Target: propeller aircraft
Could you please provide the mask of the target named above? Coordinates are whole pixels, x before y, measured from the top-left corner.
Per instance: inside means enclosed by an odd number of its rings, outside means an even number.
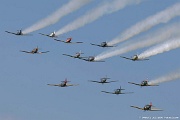
[[[45,36],[53,38],[59,37],[57,35],[56,37],[55,31],[49,34],[38,33],[44,36]]]
[[[150,60],[148,59],[140,59],[139,60],[138,55],[134,55],[132,58],[124,57],[125,56],[121,56],[119,57],[123,58],[134,61],[139,61]]]
[[[120,88],[114,90],[114,92],[100,91],[102,92],[110,94],[117,94],[115,95],[124,94],[129,94],[134,92],[124,92],[124,93],[120,91],[124,90],[126,89],[122,89],[120,85]]]
[[[106,62],[104,61],[96,61],[94,56],[90,56],[85,58],[79,58],[82,60],[90,62]]]
[[[111,46],[106,43],[108,42],[102,42],[101,44],[97,44],[89,43],[92,45],[100,47],[114,47],[116,46]]]
[[[105,77],[104,78],[100,78],[100,81],[89,80],[90,82],[103,83],[101,84],[107,83],[116,82],[118,81],[106,81],[111,78]]]
[[[164,111],[162,109],[154,108],[156,107],[152,105],[152,103],[145,105],[143,108],[135,106],[129,106],[135,108],[146,111]]]
[[[73,44],[84,43],[82,42],[71,42],[72,40],[72,38],[67,38],[65,41],[63,40],[54,39],[54,40],[59,42],[68,43],[69,45],[69,43]]]
[[[128,82],[128,83],[140,86],[142,87],[143,86],[160,86],[156,84],[149,84],[147,80],[142,81],[139,85],[138,83]]]
[[[20,51],[23,52],[31,54],[40,54],[50,52],[48,51],[42,52],[38,52],[39,48],[37,47],[35,48],[31,51]]]
[[[84,58],[86,57],[81,57],[81,54],[85,54],[80,52],[82,51],[78,52],[74,55],[63,54],[63,55],[68,56],[74,58]]]
[[[22,32],[22,30],[17,30],[17,33],[6,31],[5,32],[16,35],[24,35]]]
[[[79,84],[66,84],[71,81],[68,81],[66,78],[63,82],[62,80],[62,83],[58,84],[48,84],[46,85],[52,86],[65,87],[73,86],[77,86]]]

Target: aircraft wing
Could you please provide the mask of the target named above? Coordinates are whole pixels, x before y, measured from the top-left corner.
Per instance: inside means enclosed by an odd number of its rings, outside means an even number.
[[[135,92],[126,92],[124,93],[119,93],[122,94],[130,94]]]
[[[66,84],[67,88],[69,86],[78,86],[80,84]]]
[[[118,81],[107,81],[107,83],[116,82]]]
[[[90,43],[92,45],[101,47],[101,45]]]
[[[21,51],[19,52],[31,53],[33,52],[25,51]]]
[[[122,56],[119,57],[127,59],[130,60],[132,60],[132,58],[129,58]]]
[[[8,31],[4,31],[11,34],[17,35],[17,33],[10,32]]]
[[[46,36],[50,37],[48,34],[38,33],[44,36]]]
[[[128,82],[128,83],[136,85],[141,86],[141,84],[134,83],[132,82]]]
[[[101,91],[102,92],[110,94],[116,94],[113,92]]]
[[[148,83],[148,86],[160,86],[156,84],[149,85]]]
[[[101,83],[103,83],[99,81],[89,80],[91,82]]]
[[[141,61],[148,60],[150,59],[137,59],[137,61]]]
[[[82,43],[84,42],[70,42],[68,43],[75,44]]]
[[[53,86],[59,86],[59,84],[48,84],[46,85]]]
[[[43,52],[37,52],[40,54],[44,53],[48,53],[50,51],[47,51]]]
[[[164,111],[162,109],[154,108],[150,108],[152,109],[148,111]]]
[[[61,54],[63,55],[75,58],[76,57],[71,55],[65,54]]]
[[[135,108],[142,110],[143,110],[145,109],[135,106],[129,106]]]
[[[66,43],[66,42],[62,40],[54,39],[55,41],[62,42]]]

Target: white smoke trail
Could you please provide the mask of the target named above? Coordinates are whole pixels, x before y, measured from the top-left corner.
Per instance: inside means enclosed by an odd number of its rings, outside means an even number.
[[[175,49],[179,47],[180,47],[180,37],[179,39],[169,40],[168,41],[164,43],[151,48],[145,51],[138,56],[140,60],[141,59],[145,58],[159,54],[164,52],[169,51],[173,49]]]
[[[131,44],[124,47],[116,48],[112,50],[105,52],[101,53],[101,54],[96,56],[95,59],[96,60],[100,60],[104,59],[118,55],[135,50],[141,48],[147,47],[152,45],[155,44],[159,43],[166,40],[170,38],[173,38],[180,37],[180,31],[178,30],[180,26],[180,23],[174,23],[176,24],[172,24],[162,28],[161,29],[156,31],[153,33],[149,34],[149,35],[142,38],[137,42],[131,43]]]
[[[71,0],[66,4],[61,7],[61,8],[56,11],[51,15],[46,18],[43,19],[33,25],[26,29],[22,31],[25,34],[41,29],[57,22],[63,17],[68,14],[78,9],[84,5],[90,2],[92,0]]]
[[[130,4],[137,3],[138,3],[142,0],[115,0],[113,1],[105,2],[104,4],[99,6],[88,12],[84,15],[81,17],[80,17],[71,23],[62,28],[55,33],[58,35],[63,34],[74,30],[79,28],[83,26],[96,20],[106,14],[110,14],[111,13],[119,10],[124,8],[125,7]]]
[[[150,81],[149,80],[148,84],[153,85],[154,84],[158,84],[164,82],[166,82],[174,80],[180,79],[180,70],[177,71],[164,76],[158,78]]]
[[[134,36],[151,28],[156,25],[161,23],[165,23],[172,19],[173,18],[180,15],[180,3],[177,3],[172,6],[152,16],[151,16],[140,22],[139,22],[122,33],[120,33],[122,34],[106,44],[110,45],[114,45],[129,39]]]

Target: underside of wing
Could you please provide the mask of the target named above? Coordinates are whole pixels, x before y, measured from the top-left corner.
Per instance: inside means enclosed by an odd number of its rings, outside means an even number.
[[[137,61],[143,61],[148,60],[150,59],[137,59]]]
[[[4,31],[11,34],[18,35],[16,33],[10,32],[8,31]]]
[[[123,94],[131,94],[135,92],[126,92],[124,93],[120,93]]]
[[[64,42],[65,44],[65,41],[56,39],[53,40],[60,42]]]
[[[100,91],[102,92],[110,94],[114,94],[116,93],[104,91]]]
[[[19,52],[31,53],[33,52],[25,51],[21,51]]]
[[[92,45],[101,47],[101,45],[90,43]]]
[[[66,54],[61,54],[66,56],[73,57],[74,59],[75,56],[70,55]]]
[[[148,86],[160,86],[156,84],[154,84],[150,85],[152,84],[148,84]]]
[[[123,56],[120,56],[120,57],[125,59],[132,60],[132,58],[128,58]]]
[[[140,86],[142,85],[136,83],[130,82],[128,82],[128,83]]]
[[[162,109],[150,108],[152,109],[148,111],[164,111]]]
[[[59,86],[59,84],[48,84],[46,85],[53,86]]]
[[[106,81],[109,83],[114,82],[118,82],[116,81]]]
[[[66,84],[66,86],[78,86],[80,84]]]
[[[91,82],[101,83],[102,82],[91,80],[88,81]]]
[[[50,51],[46,51],[44,52],[38,52],[39,54],[48,53]]]
[[[82,43],[84,42],[71,42],[69,43],[74,44]]]
[[[41,33],[38,33],[44,36],[46,36],[51,37],[49,35]]]
[[[135,106],[129,106],[135,108],[142,110],[143,110],[145,109]]]

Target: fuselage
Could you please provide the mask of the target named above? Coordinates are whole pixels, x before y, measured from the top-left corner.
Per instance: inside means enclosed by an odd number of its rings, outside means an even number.
[[[66,43],[70,43],[72,39],[73,38],[67,38]]]
[[[133,61],[138,60],[138,55],[134,55],[132,58]]]
[[[17,34],[15,35],[23,35],[22,30],[18,30]]]
[[[106,47],[107,45],[107,43],[106,42],[102,42],[100,46],[102,47]]]
[[[149,81],[145,80],[141,82],[141,86],[148,86],[148,82]]]
[[[121,92],[121,90],[120,89],[116,89],[114,93],[116,94],[120,94]]]
[[[33,54],[38,52],[38,48],[35,48],[31,51]]]
[[[144,110],[151,110],[151,106],[153,105],[145,105],[144,108]]]
[[[55,32],[51,32],[53,33],[49,34],[50,37],[56,37]]]

